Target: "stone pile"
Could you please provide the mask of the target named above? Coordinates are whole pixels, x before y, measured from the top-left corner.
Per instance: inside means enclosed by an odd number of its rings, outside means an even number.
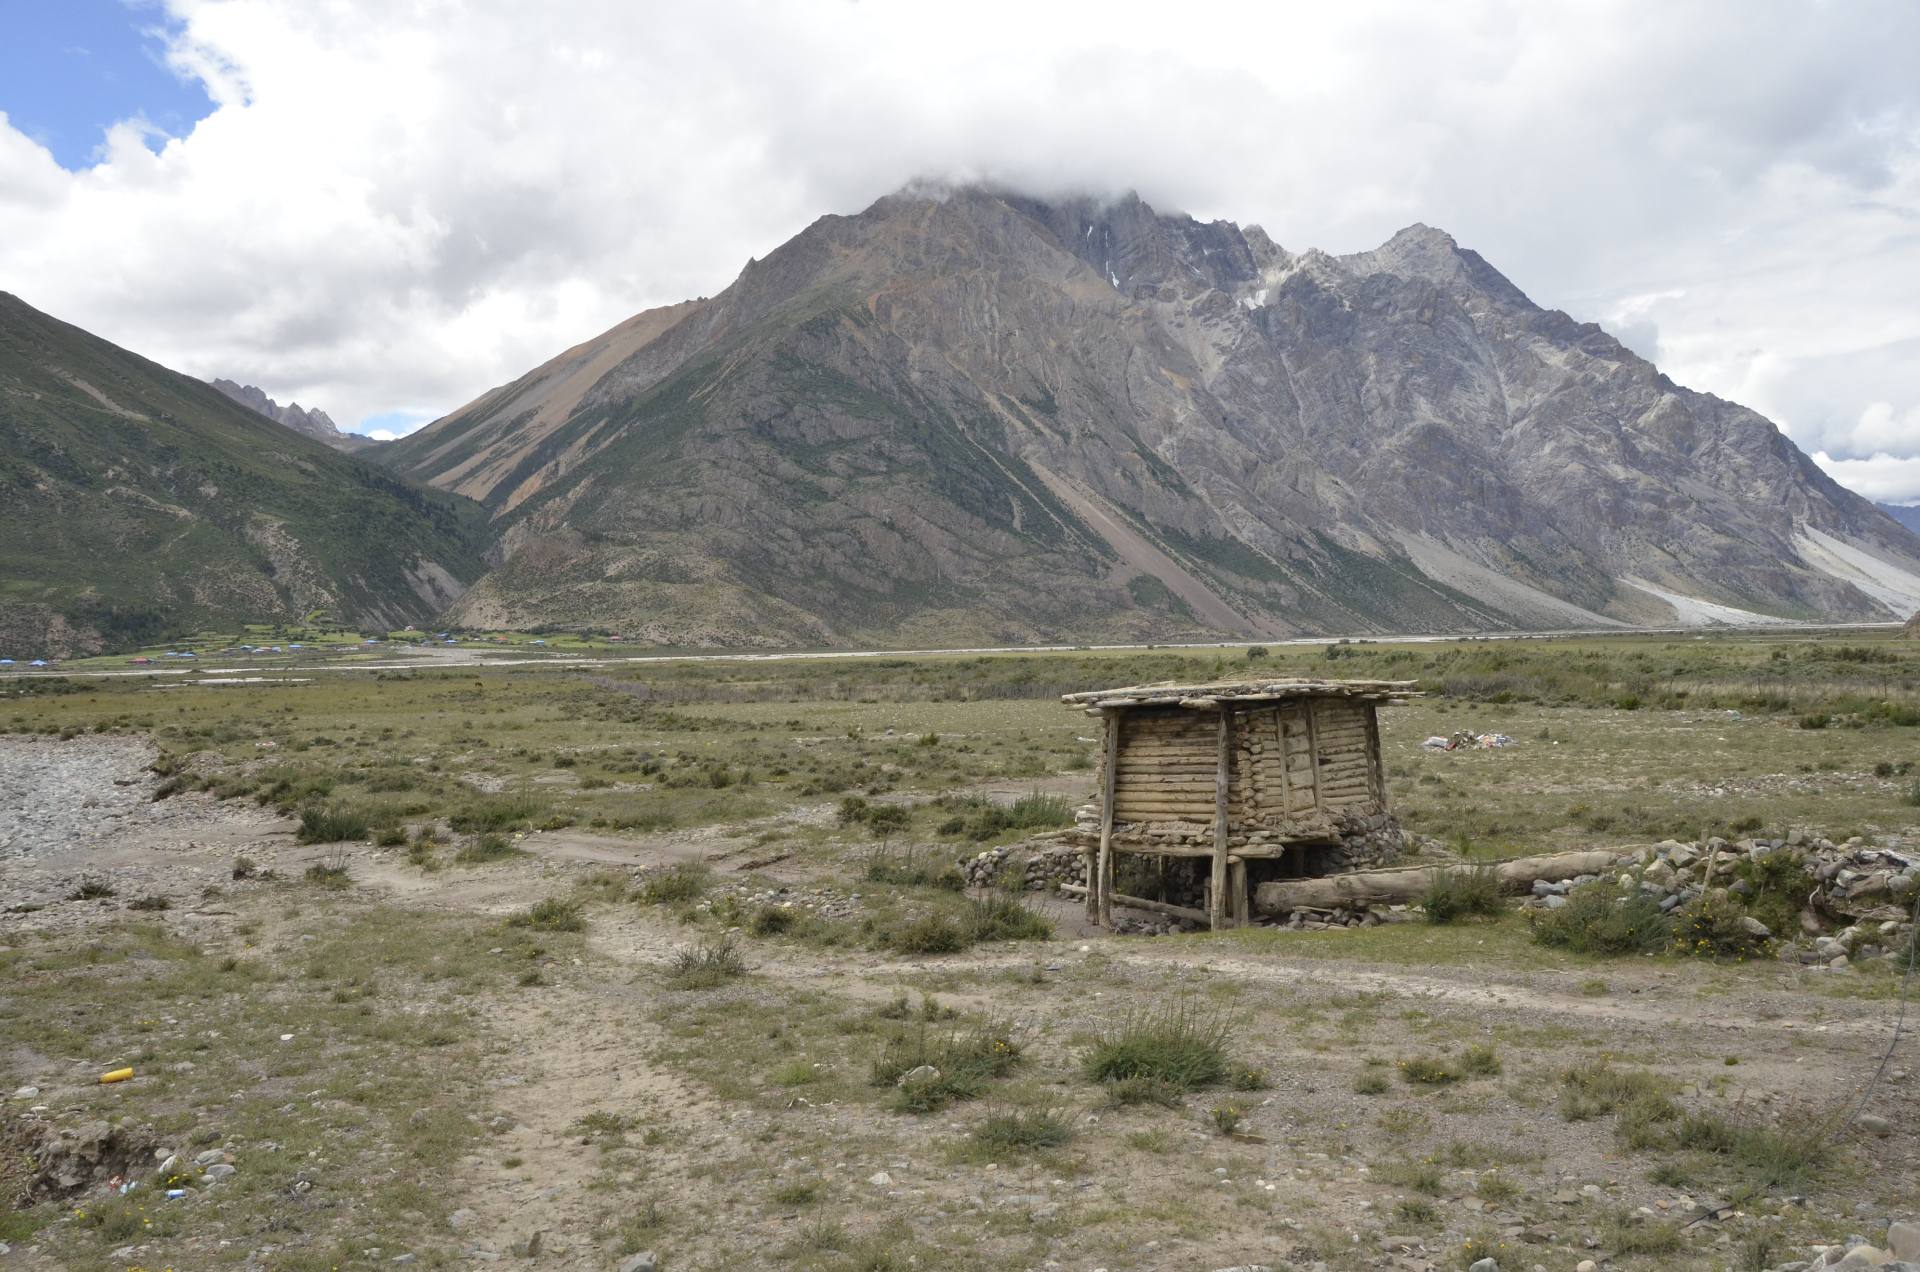
[[[1876,846],[1857,836],[1840,843],[1796,829],[1783,838],[1726,840],[1718,837],[1691,843],[1670,840],[1623,855],[1618,882],[1657,899],[1662,911],[1670,913],[1703,896],[1709,888],[1723,888],[1735,900],[1754,896],[1757,864],[1782,855],[1805,875],[1805,891],[1793,888],[1800,901],[1796,932],[1772,932],[1751,915],[1743,920],[1756,940],[1772,940],[1781,960],[1843,969],[1853,962],[1907,951],[1914,937],[1913,908],[1920,881],[1920,854],[1895,840]],[[1569,892],[1601,876],[1585,875],[1562,882],[1536,881],[1526,905],[1550,910],[1564,905]]]
[[[1356,902],[1351,905],[1330,909],[1302,907],[1292,910],[1284,921],[1274,925],[1296,930],[1323,930],[1337,928],[1354,928],[1378,926],[1383,924],[1408,921],[1415,917],[1410,907],[1403,905],[1370,905],[1365,902]]]
[[[1023,845],[1005,846],[984,850],[962,864],[961,869],[969,888],[1005,886],[1010,872],[1018,872],[1022,891],[1051,891],[1063,884],[1086,885],[1086,872],[1084,859],[1078,850],[1063,846],[1029,842]]]
[[[1768,1272],[1819,1272],[1823,1269],[1877,1268],[1884,1272],[1920,1272],[1920,1224],[1897,1221],[1890,1224],[1882,1244],[1877,1246],[1862,1235],[1850,1235],[1844,1242],[1815,1247],[1810,1258],[1777,1265]]]

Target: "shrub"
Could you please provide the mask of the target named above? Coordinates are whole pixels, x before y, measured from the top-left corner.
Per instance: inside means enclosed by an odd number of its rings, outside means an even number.
[[[408,841],[407,833],[404,828],[397,825],[380,829],[374,833],[374,842],[376,846],[387,847],[397,847],[405,845]]]
[[[116,895],[116,889],[108,882],[95,878],[83,878],[74,891],[69,894],[67,899],[71,901],[82,901],[107,899]]]
[[[974,1098],[983,1093],[990,1080],[1008,1075],[1021,1058],[1022,1048],[1011,1027],[991,1019],[969,1026],[936,1031],[923,1024],[891,1035],[872,1067],[870,1076],[873,1086],[897,1086],[896,1107],[909,1112],[929,1112],[956,1101]],[[902,1081],[919,1072],[922,1076]]]
[[[705,863],[688,861],[677,863],[665,870],[650,875],[641,883],[638,893],[640,901],[649,904],[685,904],[698,899],[705,892],[711,881],[711,870]]]
[[[1229,1085],[1236,1091],[1249,1092],[1267,1089],[1271,1084],[1266,1071],[1260,1068],[1243,1066],[1234,1069],[1230,1077]]]
[[[1498,870],[1486,864],[1465,869],[1433,870],[1422,903],[1429,923],[1445,925],[1464,918],[1497,916],[1505,910]]]
[[[1374,1171],[1374,1178],[1380,1182],[1432,1196],[1438,1196],[1445,1191],[1445,1176],[1438,1164],[1430,1159],[1385,1162]]]
[[[464,864],[484,864],[523,855],[504,834],[488,832],[472,836],[455,855],[455,861]]]
[[[869,809],[865,819],[869,829],[884,840],[906,828],[912,819],[908,810],[898,805],[876,805]]]
[[[955,862],[940,853],[924,852],[909,848],[897,854],[882,847],[869,854],[865,860],[864,877],[870,883],[930,887],[959,892],[965,887],[965,879]]]
[[[128,903],[128,910],[155,912],[167,911],[172,907],[168,898],[157,894],[140,897]]]
[[[1505,1176],[1489,1172],[1481,1175],[1475,1182],[1474,1187],[1475,1193],[1485,1201],[1497,1205],[1509,1203],[1516,1199],[1521,1193],[1521,1187]]]
[[[922,916],[885,932],[882,937],[883,944],[899,952],[907,954],[935,954],[954,953],[966,949],[969,943],[967,934],[953,918],[942,912]]]
[[[1413,1057],[1399,1060],[1396,1066],[1403,1081],[1410,1085],[1438,1086],[1451,1084],[1460,1080],[1464,1076],[1455,1066],[1442,1058],[1432,1057]]]
[[[796,917],[792,909],[779,906],[764,906],[755,912],[748,924],[749,930],[754,936],[765,937],[786,933],[793,927]]]
[[[1684,1243],[1680,1227],[1676,1221],[1645,1219],[1624,1211],[1609,1222],[1603,1236],[1604,1246],[1618,1256],[1671,1254],[1681,1249]]]
[[[324,804],[308,804],[301,809],[299,826],[296,833],[297,841],[304,844],[327,843],[364,840],[369,836],[369,819],[363,810],[339,803]]]
[[[1050,829],[1073,824],[1074,814],[1071,804],[1062,797],[1033,792],[1019,798],[1012,805],[1001,805],[979,795],[963,799],[943,798],[940,804],[954,814],[938,828],[940,834],[984,841],[1008,832]]]
[[[1488,1077],[1500,1074],[1502,1066],[1497,1054],[1492,1047],[1482,1044],[1469,1047],[1463,1050],[1455,1062],[1458,1069],[1463,1075],[1471,1077]]]
[[[1106,1084],[1107,1097],[1115,1104],[1125,1106],[1151,1104],[1177,1108],[1186,1092],[1179,1086],[1160,1077],[1128,1077]]]
[[[1224,1136],[1231,1136],[1237,1131],[1244,1116],[1244,1111],[1240,1106],[1232,1104],[1217,1105],[1209,1110],[1209,1119],[1217,1132]]]
[[[1232,1031],[1226,1019],[1182,1003],[1133,1014],[1101,1032],[1083,1059],[1083,1069],[1090,1081],[1109,1082],[1145,1078],[1163,1082],[1183,1093],[1221,1082],[1228,1072],[1227,1047]]]
[[[525,794],[491,796],[474,802],[451,815],[448,820],[452,830],[465,833],[499,832],[525,828],[528,824],[537,820],[547,811],[547,806],[535,797]]]
[[[1747,884],[1748,890],[1741,900],[1747,910],[1776,934],[1794,931],[1811,886],[1806,870],[1804,857],[1799,851],[1777,850],[1762,857],[1741,859],[1734,867],[1734,876]]]
[[[1765,953],[1771,944],[1769,938],[1749,931],[1743,922],[1749,917],[1738,901],[1723,891],[1713,890],[1677,908],[1672,919],[1672,940],[1674,952],[1697,957],[1722,957],[1743,959]]]
[[[1382,1095],[1390,1089],[1390,1083],[1384,1072],[1372,1068],[1364,1071],[1355,1078],[1353,1085],[1355,1093],[1365,1095]]]
[[[1529,912],[1533,939],[1540,944],[1586,954],[1617,955],[1652,952],[1664,948],[1670,939],[1670,923],[1655,901],[1636,890],[1624,890],[1602,880],[1576,888],[1568,895],[1567,904],[1555,910]]]
[[[971,1139],[976,1151],[991,1159],[1062,1146],[1072,1138],[1072,1128],[1066,1117],[1050,1108],[996,1114],[988,1117],[972,1131]]]
[[[1822,712],[1799,716],[1797,723],[1798,727],[1803,730],[1821,730],[1829,727],[1832,720],[1831,714]]]
[[[1023,904],[1018,898],[1003,894],[991,894],[971,902],[965,923],[965,932],[970,941],[980,943],[1008,940],[1050,940],[1054,933],[1053,923],[1043,915]]]
[[[714,988],[746,973],[747,968],[738,946],[729,935],[715,940],[677,950],[670,964],[668,981],[676,988],[688,990]]]
[[[1637,1104],[1649,1107],[1663,1106],[1677,1117],[1677,1110],[1668,1097],[1670,1083],[1647,1070],[1617,1069],[1605,1061],[1598,1061],[1564,1071],[1561,1077],[1560,1112],[1567,1121],[1589,1120],[1615,1111],[1626,1105]]]
[[[793,1180],[778,1186],[771,1192],[770,1197],[776,1204],[784,1206],[802,1206],[812,1204],[821,1198],[822,1188],[818,1180],[810,1179]]]
[[[324,862],[317,862],[309,866],[305,872],[305,879],[310,883],[332,889],[342,889],[351,885],[350,873],[344,858],[332,858]]]
[[[1439,1221],[1439,1212],[1432,1202],[1417,1197],[1399,1200],[1394,1207],[1395,1218],[1400,1222],[1421,1226],[1431,1226]]]
[[[255,878],[259,872],[258,864],[251,858],[244,855],[236,858],[231,870],[231,878],[235,880],[245,880]]]
[[[576,932],[584,930],[586,921],[581,912],[581,905],[576,901],[550,897],[536,903],[526,910],[507,919],[509,926],[549,932]]]

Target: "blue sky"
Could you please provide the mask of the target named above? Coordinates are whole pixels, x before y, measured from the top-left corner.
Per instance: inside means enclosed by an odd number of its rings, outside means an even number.
[[[107,127],[124,119],[143,119],[157,131],[147,142],[156,150],[168,136],[183,136],[215,107],[198,82],[179,78],[165,63],[163,33],[172,22],[158,4],[131,0],[0,0],[0,107],[14,128],[44,145],[64,168],[75,171],[95,163]]]

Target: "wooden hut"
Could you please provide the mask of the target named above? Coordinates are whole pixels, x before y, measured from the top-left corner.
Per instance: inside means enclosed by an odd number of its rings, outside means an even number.
[[[1110,925],[1117,854],[1153,857],[1160,879],[1186,880],[1200,907],[1130,896],[1121,900],[1220,926],[1248,920],[1250,889],[1258,883],[1378,864],[1399,854],[1401,835],[1389,812],[1377,717],[1379,705],[1412,696],[1412,682],[1299,680],[1150,685],[1065,695],[1063,701],[1104,719],[1097,802],[1084,812],[1078,835],[1087,860],[1088,913],[1095,922]]]

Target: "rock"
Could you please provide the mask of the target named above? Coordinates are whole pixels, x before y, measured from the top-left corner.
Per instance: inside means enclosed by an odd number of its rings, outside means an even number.
[[[1887,1118],[1874,1114],[1862,1114],[1855,1119],[1856,1125],[1861,1129],[1879,1137],[1886,1137],[1891,1135],[1893,1131],[1893,1125]]]
[[[1847,955],[1841,954],[1832,959],[1828,964],[1829,969],[1837,971],[1846,970],[1850,965],[1850,960]]]
[[[616,1272],[655,1272],[657,1264],[657,1257],[653,1251],[643,1251],[628,1258],[619,1264]]]
[[[874,1187],[883,1188],[891,1187],[894,1181],[886,1171],[878,1171],[868,1178],[867,1182]]]
[[[212,1149],[196,1155],[192,1162],[195,1167],[205,1168],[217,1164],[231,1163],[231,1158],[224,1150]]]
[[[476,1212],[467,1208],[460,1208],[452,1212],[448,1217],[448,1227],[455,1233],[463,1232],[471,1226],[477,1218]]]
[[[37,1086],[28,1085],[17,1088],[13,1093],[13,1099],[28,1100],[38,1098],[41,1092]]]
[[[238,1172],[233,1165],[225,1163],[214,1163],[206,1167],[203,1173],[203,1179],[209,1182],[216,1182],[230,1177]]]
[[[1469,1266],[1468,1272],[1499,1272],[1498,1262],[1489,1256],[1476,1261]]]
[[[1897,1260],[1920,1262],[1920,1224],[1897,1221],[1889,1226],[1886,1241],[1887,1248]]]
[[[1575,1272],[1598,1272],[1598,1265],[1591,1259],[1582,1260],[1576,1265]]]
[[[923,1064],[904,1073],[898,1081],[897,1086],[905,1087],[929,1084],[939,1081],[942,1075],[937,1067],[927,1064]]]
[[[1764,923],[1750,915],[1743,915],[1738,922],[1742,930],[1758,939],[1765,940],[1771,938],[1771,931]]]
[[[1893,1262],[1892,1255],[1871,1245],[1858,1245],[1849,1250],[1839,1262],[1830,1266],[1843,1269],[1854,1268],[1880,1267]]]

